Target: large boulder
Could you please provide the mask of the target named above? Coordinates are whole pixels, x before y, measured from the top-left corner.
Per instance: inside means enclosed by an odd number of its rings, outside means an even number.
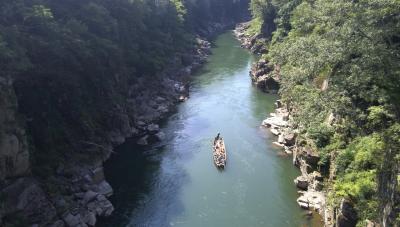
[[[278,129],[274,128],[270,128],[271,133],[276,136],[280,135],[280,131]]]
[[[165,133],[160,131],[161,132],[159,132],[154,135],[156,140],[159,141],[160,141],[164,140],[166,136]]]
[[[266,119],[262,122],[262,126],[267,127],[276,127],[274,126],[281,127],[286,127],[288,126],[288,122],[283,120],[282,117],[277,116],[273,116]]]
[[[150,134],[154,134],[158,132],[160,129],[158,124],[151,124],[147,126],[147,130]]]
[[[310,148],[305,148],[303,156],[307,163],[313,166],[316,166],[318,163],[320,159],[319,153]]]
[[[287,132],[289,133],[285,133],[284,136],[284,142],[286,146],[293,146],[295,144],[296,138],[296,134],[291,132]]]
[[[149,144],[148,140],[150,138],[148,137],[150,136],[146,135],[142,137],[139,139],[138,139],[136,143],[139,145],[145,146]]]
[[[325,198],[323,193],[314,191],[307,191],[300,193],[302,194],[297,200],[297,204],[298,202],[299,206],[305,209],[311,209],[311,208],[319,212],[325,207]]]
[[[295,185],[300,189],[305,190],[307,190],[309,184],[308,179],[304,176],[298,176],[294,181]]]
[[[278,143],[283,144],[285,144],[284,135],[280,134],[279,136],[278,134]]]
[[[104,180],[97,185],[93,187],[93,191],[97,192],[99,194],[103,195],[107,197],[111,196],[113,194],[113,190],[109,183],[108,182]],[[90,194],[90,197],[98,197],[93,194]]]
[[[4,188],[1,192],[5,199],[2,203],[2,206],[4,211],[3,216],[7,217],[16,214],[20,214],[27,220],[32,224],[37,224],[41,225],[51,224],[55,218],[57,213],[55,208],[48,198],[46,193],[42,189],[37,181],[31,178],[20,178],[10,185]]]
[[[307,197],[303,195],[301,196],[296,200],[300,207],[304,209],[309,209],[310,207],[310,203]]]
[[[98,195],[95,200],[87,204],[87,207],[89,211],[94,212],[97,216],[101,216],[106,217],[111,215],[111,214],[114,210],[114,208],[110,201],[103,195]]]
[[[178,98],[178,101],[181,102],[185,102],[188,98],[188,97],[184,95],[180,95]]]
[[[69,212],[63,215],[63,219],[67,226],[70,227],[82,226],[84,224],[81,219],[80,214],[74,215]]]
[[[95,226],[97,220],[96,215],[94,212],[88,212],[90,211],[84,213],[86,214],[82,217],[82,218],[85,223],[89,226]]]
[[[257,63],[253,64],[253,65],[250,72],[250,76],[252,80],[253,83],[259,88],[266,92],[276,93],[279,89],[280,85],[279,84],[279,80],[273,71],[275,69],[264,59],[260,59]],[[254,48],[258,51],[262,51],[258,48],[257,44]],[[255,44],[251,44],[252,46]]]
[[[99,194],[100,193],[98,193],[90,190],[86,192],[83,196],[83,201],[86,205],[89,202],[93,201]]]

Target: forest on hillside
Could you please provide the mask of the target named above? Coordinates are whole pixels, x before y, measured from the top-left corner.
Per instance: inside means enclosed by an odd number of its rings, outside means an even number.
[[[126,97],[140,94],[140,88],[132,91],[132,86],[138,85],[144,88],[146,81],[161,81],[159,74],[172,65],[177,65],[174,59],[178,58],[179,64],[187,65],[190,60],[185,58],[193,52],[196,45],[195,38],[198,33],[205,37],[213,32],[206,30],[214,23],[231,24],[236,20],[243,17],[241,10],[244,2],[222,1],[193,1],[185,2],[178,0],[171,1],[165,0],[156,1],[126,0],[71,0],[63,1],[41,0],[27,1],[23,0],[9,1],[0,1],[0,72],[2,77],[12,79],[21,113],[28,119],[36,119],[28,122],[30,133],[36,152],[32,156],[34,161],[50,163],[68,150],[82,150],[82,147],[76,147],[76,140],[88,140],[102,143],[95,138],[105,137],[104,133],[111,130],[115,124],[110,118],[116,118],[114,112],[120,112],[124,109]],[[42,172],[52,172],[46,167]]]
[[[291,113],[293,122],[300,135],[296,143],[318,152],[321,158],[317,166],[326,176],[328,183],[325,187],[329,193],[329,204],[338,207],[343,198],[355,206],[357,226],[366,226],[367,220],[374,221],[385,226],[400,226],[400,185],[400,25],[400,3],[395,0],[363,0],[353,1],[341,0],[337,1],[321,0],[252,0],[250,6],[253,18],[247,32],[249,36],[261,35],[267,40],[262,40],[267,50],[263,57],[275,71],[271,72],[281,80],[279,94]]]

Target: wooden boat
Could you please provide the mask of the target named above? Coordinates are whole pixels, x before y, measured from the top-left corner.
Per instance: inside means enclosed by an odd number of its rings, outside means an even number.
[[[225,168],[227,156],[224,142],[221,136],[220,138],[218,133],[218,136],[214,139],[213,148],[213,156],[214,164],[215,164],[217,168]]]

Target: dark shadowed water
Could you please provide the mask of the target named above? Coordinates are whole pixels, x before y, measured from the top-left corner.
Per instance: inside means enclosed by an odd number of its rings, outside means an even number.
[[[182,226],[186,227],[215,226],[269,226],[273,227],[286,226],[322,226],[317,219],[308,220],[305,216],[305,212],[296,205],[297,192],[292,180],[300,173],[291,163],[291,157],[281,157],[279,150],[271,145],[272,136],[259,128],[261,122],[272,110],[276,97],[262,93],[252,86],[248,74],[254,58],[249,52],[241,48],[230,32],[222,35],[216,40],[212,55],[203,69],[193,77],[190,100],[178,106],[177,112],[168,119],[163,126],[163,131],[168,135],[164,142],[150,147],[140,147],[129,141],[118,148],[117,153],[106,164],[106,177],[115,190],[112,200],[116,209],[111,217],[102,221],[101,226]],[[224,171],[218,171],[212,163],[212,139],[220,131],[227,146],[228,157],[227,166]]]

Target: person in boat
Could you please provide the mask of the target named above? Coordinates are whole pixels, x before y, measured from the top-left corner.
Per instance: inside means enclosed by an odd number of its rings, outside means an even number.
[[[215,141],[218,141],[220,138],[220,134],[219,132],[215,138]]]

